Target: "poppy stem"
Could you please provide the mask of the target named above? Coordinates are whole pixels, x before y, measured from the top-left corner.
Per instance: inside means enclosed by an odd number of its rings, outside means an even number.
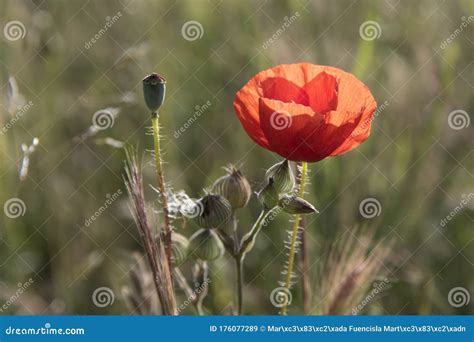
[[[298,236],[298,230],[301,216],[302,215],[298,214],[294,216],[294,220],[291,233],[290,247],[288,259],[287,271],[284,288],[286,293],[290,293],[291,284],[291,280],[293,272],[293,268],[296,251],[297,240]],[[300,198],[304,197],[307,172],[308,168],[307,163],[303,161],[301,166],[300,183],[299,193],[298,195]],[[288,310],[288,300],[281,309],[280,314],[282,315],[286,315]]]
[[[164,175],[163,171],[160,144],[159,121],[159,116],[157,112],[152,112],[151,117],[152,124],[153,136],[155,155],[154,155],[158,185],[160,196],[160,201],[162,205],[163,209],[164,223],[165,229],[163,237],[167,261],[170,269],[172,269],[171,257],[172,255],[172,238],[171,234],[172,234],[168,208]]]

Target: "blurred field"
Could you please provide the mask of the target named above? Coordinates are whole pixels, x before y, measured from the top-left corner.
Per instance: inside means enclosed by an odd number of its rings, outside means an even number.
[[[374,121],[370,139],[355,151],[311,165],[311,183],[308,197],[321,213],[307,218],[307,242],[314,286],[318,262],[331,242],[362,224],[375,229],[378,238],[395,240],[391,263],[390,286],[365,308],[364,314],[473,314],[474,299],[458,308],[448,304],[448,291],[462,286],[474,297],[473,125],[453,130],[447,116],[455,110],[464,110],[472,120],[474,76],[474,22],[470,22],[447,44],[446,39],[474,14],[473,1],[218,1],[2,1],[0,5],[0,25],[18,19],[26,29],[25,36],[17,40],[0,39],[1,94],[0,123],[4,128],[30,100],[32,104],[0,137],[0,205],[15,197],[25,202],[25,215],[15,218],[0,214],[0,305],[7,301],[22,284],[32,279],[32,284],[2,314],[127,314],[119,290],[127,283],[132,251],[141,251],[138,234],[129,213],[122,179],[124,155],[120,149],[105,143],[105,137],[138,146],[141,151],[152,148],[151,137],[146,135],[149,116],[142,100],[141,79],[153,70],[167,77],[167,99],[161,111],[167,179],[174,190],[184,189],[194,197],[223,173],[221,167],[230,162],[238,164],[253,185],[258,186],[266,169],[281,158],[258,147],[248,138],[234,114],[232,104],[235,92],[256,72],[278,64],[302,61],[335,66],[356,74],[371,89],[379,105],[386,103]],[[283,243],[289,227],[288,217],[281,215],[260,237],[246,261],[245,311],[250,314],[277,314],[269,299],[270,292],[278,286],[286,253]],[[233,295],[233,261],[226,257],[212,265],[212,283],[206,307],[216,314],[224,312]],[[93,114],[105,108],[117,108],[114,125],[82,140],[78,138],[91,132]],[[28,176],[21,182],[19,176],[23,155],[20,144],[29,143],[37,136],[40,143],[31,155]],[[115,292],[114,304],[101,309],[90,300],[94,290],[105,285]],[[380,215],[368,220],[360,215],[359,203],[372,196],[381,203]],[[380,24],[380,37],[370,41],[362,40],[358,28],[369,19]],[[259,212],[256,198],[239,214],[242,227],[249,227]],[[184,39],[182,25],[192,20],[202,24],[202,38]],[[155,184],[150,154],[144,152],[146,181]],[[18,91],[7,107],[8,77],[15,77]],[[301,290],[296,284],[291,314],[301,313]],[[85,223],[110,198],[117,198],[94,222]],[[180,232],[188,236],[197,228],[192,225]],[[150,201],[158,199],[152,190],[146,185]],[[455,210],[447,224],[441,222]],[[110,27],[100,33],[108,21]]]

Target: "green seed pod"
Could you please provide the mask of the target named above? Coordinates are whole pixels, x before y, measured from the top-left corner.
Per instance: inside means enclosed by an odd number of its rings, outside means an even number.
[[[228,174],[216,180],[213,186],[213,192],[223,196],[229,201],[233,209],[237,209],[246,206],[251,196],[251,187],[247,179],[243,176],[241,172],[234,167],[235,166],[230,165],[226,170]]]
[[[278,204],[279,195],[277,190],[274,185],[274,180],[270,177],[266,186],[258,193],[258,197],[265,207],[265,208],[270,209],[274,207]]]
[[[199,209],[199,214],[195,218],[196,223],[203,228],[216,228],[220,226],[227,221],[230,217],[232,213],[232,209],[231,205],[227,199],[220,195],[216,194],[207,194],[198,200],[196,204]]]
[[[220,257],[224,254],[224,245],[213,230],[207,229],[200,229],[195,233],[191,236],[189,246],[189,253],[200,259],[209,261],[214,260]]]
[[[287,193],[291,192],[294,188],[295,184],[295,178],[289,164],[289,160],[284,160],[274,165],[268,169],[265,175],[266,180],[273,178],[274,180],[274,185],[278,193]]]
[[[164,102],[166,89],[166,80],[161,76],[155,73],[153,73],[143,78],[143,90],[145,102],[147,106],[151,112],[156,112]]]
[[[305,200],[295,195],[283,195],[279,201],[278,204],[284,211],[290,214],[305,214],[318,212],[312,204]]]
[[[180,234],[176,233],[173,232],[172,237],[172,258],[171,260],[174,267],[180,266],[187,258],[188,254],[189,240],[184,236]]]

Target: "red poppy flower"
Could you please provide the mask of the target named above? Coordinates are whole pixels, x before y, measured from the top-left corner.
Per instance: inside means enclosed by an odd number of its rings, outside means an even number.
[[[368,138],[373,114],[376,108],[376,103],[369,89],[353,75],[337,68],[306,63],[280,65],[257,74],[237,93],[234,102],[234,109],[245,130],[254,141],[263,147],[290,160],[313,162],[344,153],[356,147]]]

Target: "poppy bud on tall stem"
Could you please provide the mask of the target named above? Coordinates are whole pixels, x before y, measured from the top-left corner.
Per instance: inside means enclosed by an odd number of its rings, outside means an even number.
[[[156,112],[160,108],[163,103],[165,98],[166,88],[166,80],[161,76],[156,73],[152,73],[143,79],[143,90],[145,102],[147,106],[151,112]]]
[[[158,185],[160,194],[160,199],[163,211],[165,229],[163,237],[168,264],[171,270],[172,264],[172,235],[171,224],[169,216],[165,185],[165,181],[163,172],[160,147],[159,122],[159,117],[157,110],[160,108],[164,101],[166,88],[166,82],[164,78],[156,73],[152,73],[143,79],[143,90],[145,102],[148,108],[151,112],[151,117],[153,134],[154,148],[154,155]]]

